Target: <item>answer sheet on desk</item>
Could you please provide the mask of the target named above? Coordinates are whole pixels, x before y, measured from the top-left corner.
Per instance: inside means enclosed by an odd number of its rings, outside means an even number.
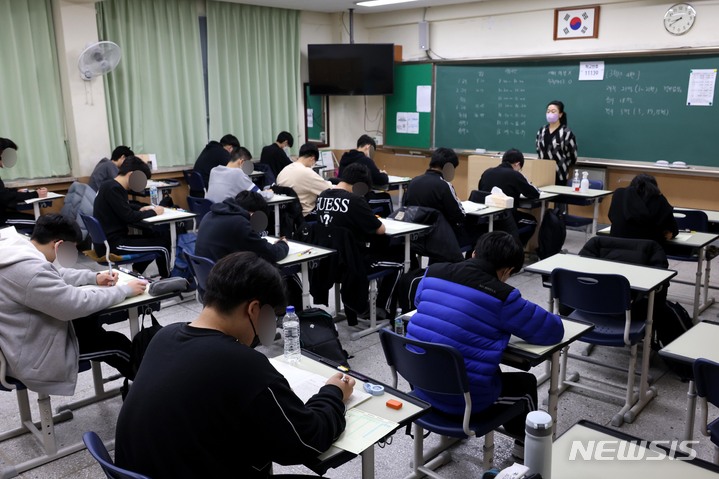
[[[318,392],[320,388],[326,384],[327,379],[321,375],[300,369],[275,358],[270,358],[271,365],[286,378],[295,394],[305,403],[314,395]],[[358,389],[359,383],[357,383],[353,392],[346,404],[347,411],[371,397],[371,395],[362,390]]]
[[[466,212],[472,212],[477,211],[488,208],[488,206],[484,204],[472,202],[473,201],[471,201],[466,200],[461,202],[463,207]]]
[[[290,241],[288,243],[289,248],[288,252],[288,256],[295,254],[300,254],[312,249],[305,244],[300,244]],[[278,237],[268,236],[264,236],[265,240],[270,244],[274,244],[278,241]]]
[[[356,454],[359,454],[381,439],[394,431],[400,424],[358,409],[351,409],[346,412],[346,426],[345,430],[342,434],[332,445]]]

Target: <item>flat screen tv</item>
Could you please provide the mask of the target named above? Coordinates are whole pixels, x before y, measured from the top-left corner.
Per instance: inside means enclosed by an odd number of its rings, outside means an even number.
[[[382,95],[393,94],[394,86],[394,44],[353,44],[308,44],[308,53],[309,87],[311,95]]]

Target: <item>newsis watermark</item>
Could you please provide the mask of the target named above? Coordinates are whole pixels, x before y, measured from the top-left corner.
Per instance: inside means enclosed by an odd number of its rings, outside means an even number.
[[[697,452],[693,449],[693,444],[697,444],[701,441],[685,440],[626,441],[615,439],[617,440],[592,440],[582,441],[578,440],[572,441],[568,459],[570,461],[584,460],[607,461],[640,461],[663,460],[667,458],[682,461],[691,460],[697,457]]]

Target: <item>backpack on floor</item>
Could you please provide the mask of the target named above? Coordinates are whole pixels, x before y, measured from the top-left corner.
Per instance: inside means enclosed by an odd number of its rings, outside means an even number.
[[[659,350],[666,346],[693,326],[692,318],[687,311],[680,303],[667,300],[664,308],[660,311],[655,311],[654,314],[652,338],[652,349]],[[693,378],[692,366],[664,357],[663,360],[674,373],[684,380]]]
[[[424,276],[427,268],[418,268],[409,271],[401,276],[395,291],[397,297],[396,304],[403,314],[416,309],[415,303],[414,302],[417,289],[420,282]]]
[[[300,338],[301,348],[312,352],[344,366],[349,367],[348,360],[350,356],[343,348],[332,316],[323,309],[313,307],[296,312],[300,323]]]
[[[559,208],[553,208],[545,211],[538,233],[538,245],[537,252],[539,259],[544,259],[561,252],[563,246],[566,238],[566,230],[565,215],[561,212]]]

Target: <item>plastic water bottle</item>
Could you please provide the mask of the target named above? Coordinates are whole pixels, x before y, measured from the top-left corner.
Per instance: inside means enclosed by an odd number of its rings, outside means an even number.
[[[402,317],[401,309],[398,308],[396,314],[394,322],[394,330],[396,334],[403,336],[405,335],[405,326],[404,321]]]
[[[286,313],[283,320],[284,359],[289,363],[292,364],[299,362],[301,357],[300,334],[300,330],[299,319],[295,312],[294,306],[288,306],[286,309]]]
[[[525,450],[524,465],[528,467],[531,473],[539,473],[543,479],[550,479],[551,474],[552,450],[552,429],[553,423],[552,418],[546,411],[533,411],[526,415],[525,430]]]
[[[151,204],[155,206],[159,205],[159,195],[158,191],[157,186],[153,185],[151,186],[150,187],[150,200]]]
[[[576,192],[580,192],[580,187],[579,170],[575,168],[572,183],[572,190]]]
[[[585,171],[583,172],[582,173],[582,179],[580,183],[580,192],[587,192],[589,188],[589,181],[588,176],[589,172]]]

